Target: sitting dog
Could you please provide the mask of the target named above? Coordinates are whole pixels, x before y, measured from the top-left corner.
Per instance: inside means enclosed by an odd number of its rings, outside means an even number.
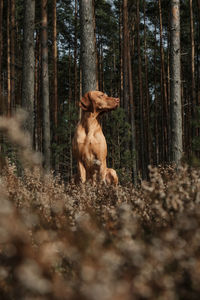
[[[106,160],[107,154],[107,146],[106,142],[100,123],[99,119],[100,115],[104,112],[110,111],[117,108],[120,102],[119,98],[115,98],[109,97],[102,92],[98,91],[90,91],[84,95],[79,104],[82,109],[82,116],[77,126],[74,137],[72,142],[73,154],[77,160],[78,166],[79,178],[83,184],[85,182],[90,179],[93,183],[96,179],[101,180],[108,184],[118,184],[118,179],[115,170],[107,168]]]

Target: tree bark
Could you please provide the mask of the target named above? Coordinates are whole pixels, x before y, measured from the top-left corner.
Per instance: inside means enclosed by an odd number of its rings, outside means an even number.
[[[15,30],[16,32],[15,15],[15,0],[10,0],[11,2],[11,23],[10,21],[11,27],[10,33],[11,37],[10,41],[11,49],[11,86],[11,107],[14,108],[15,108],[15,47],[16,37]]]
[[[136,133],[135,118],[135,114],[134,95],[133,84],[132,73],[132,69],[131,60],[129,38],[128,39],[128,58],[127,56],[128,62],[128,68],[129,86],[129,90],[130,106],[130,110],[131,128],[131,152],[132,160],[133,178],[133,183],[136,184],[137,184],[138,177],[137,162],[136,143]]]
[[[24,29],[23,42],[23,59],[22,90],[22,106],[28,113],[26,122],[25,123],[25,128],[30,134],[33,141],[34,121],[34,72],[35,64],[34,66],[35,60],[34,45],[35,11],[35,0],[26,0],[25,3]]]
[[[97,85],[97,81],[96,58],[95,38],[94,33],[94,19],[93,0],[81,0],[80,3],[81,26],[81,58],[82,80],[82,93],[84,94],[89,91],[92,90],[96,90]]]
[[[149,98],[149,86],[148,71],[148,67],[147,48],[146,29],[146,0],[143,0],[144,21],[144,51],[145,69],[145,111],[146,137],[147,155],[147,164],[151,163],[152,165],[152,148],[150,126],[150,114],[149,105],[150,107]]]
[[[181,95],[181,72],[180,49],[180,4],[179,0],[171,0],[171,94],[172,116],[172,147],[171,151],[172,157],[172,161],[179,165],[181,160],[183,150],[182,141],[182,118]]]
[[[141,58],[140,39],[140,23],[139,4],[139,0],[137,0],[137,41],[138,61],[138,70],[139,90],[139,118],[140,122],[139,126],[140,132],[140,154],[141,168],[142,178],[144,179],[146,176],[146,157],[144,149],[145,149],[144,127],[144,101],[143,94],[142,75],[142,65]]]
[[[159,120],[159,105],[158,101],[157,84],[157,68],[156,70],[157,62],[157,42],[156,38],[157,34],[157,29],[156,18],[155,21],[155,25],[154,23],[155,28],[154,33],[154,42],[155,40],[154,47],[154,98],[154,135],[155,141],[154,162],[157,166],[158,165],[160,161],[160,157],[159,140],[159,132],[158,128]]]
[[[42,88],[43,110],[43,145],[44,163],[44,167],[47,172],[51,171],[50,170],[50,122],[49,101],[49,84],[48,63],[48,46],[47,19],[47,0],[41,0],[42,12],[42,30],[41,34],[42,52]]]
[[[3,21],[3,0],[0,0],[0,97],[4,96],[2,92],[2,74],[1,76],[2,72],[2,62],[3,42],[2,28],[3,26],[2,27],[3,23],[2,25]]]
[[[53,0],[53,95],[54,113],[54,124],[55,128],[57,127],[58,123],[58,81],[57,62],[57,21],[56,4],[57,0]]]
[[[200,50],[199,52],[200,48],[200,31],[199,31],[198,46],[198,106],[200,106],[200,69],[199,58]],[[197,1],[198,7],[198,23],[200,27],[200,0]]]
[[[78,28],[77,24],[78,20],[78,11],[77,7],[78,3],[77,0],[75,0],[75,12],[74,16],[75,20],[74,33],[74,101],[76,105],[78,101],[78,89],[79,91],[78,84],[78,80],[77,63],[77,50],[78,46],[77,41]]]
[[[10,1],[8,1],[7,6],[7,96],[8,110],[7,112],[9,118],[11,115],[11,59],[10,54],[11,50],[10,41]]]
[[[128,95],[129,90],[128,71],[128,62],[127,58],[128,48],[128,15],[127,0],[123,0],[123,102],[127,120],[128,122],[129,110],[129,93]]]
[[[191,52],[191,91],[191,115],[192,119],[195,119],[195,115],[196,99],[195,80],[195,52],[194,33],[194,29],[193,10],[193,1],[191,0],[189,1],[190,7],[190,34]],[[192,127],[191,138],[194,138],[195,134],[195,127],[193,124]],[[190,142],[192,142],[191,140]]]
[[[162,146],[162,160],[167,162],[169,154],[168,147],[169,147],[168,142],[168,114],[167,87],[166,82],[165,63],[164,53],[163,44],[163,32],[162,19],[162,15],[161,0],[159,0],[158,3],[159,10],[160,30],[160,43],[161,63],[161,84],[162,104],[162,127],[163,132],[162,139],[163,139]]]

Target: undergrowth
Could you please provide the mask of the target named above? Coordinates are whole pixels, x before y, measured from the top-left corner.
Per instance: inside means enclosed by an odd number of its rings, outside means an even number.
[[[35,157],[30,151],[29,160],[22,158],[26,163],[23,173],[18,177],[15,165],[8,162],[0,178],[0,299],[75,299],[93,300],[150,299],[199,299],[200,289],[200,171],[183,166],[176,171],[173,167],[161,168],[149,168],[150,180],[136,188],[131,184],[126,186],[110,187],[100,184],[94,187],[89,184],[82,185],[64,184],[59,177],[44,174],[40,166],[31,157]],[[23,148],[22,155],[27,152]]]

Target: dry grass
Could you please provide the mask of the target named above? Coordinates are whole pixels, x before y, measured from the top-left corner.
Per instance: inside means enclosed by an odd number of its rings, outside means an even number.
[[[199,299],[200,289],[200,171],[182,167],[176,172],[171,168],[150,168],[150,181],[142,183],[141,187],[136,189],[132,185],[107,188],[104,184],[96,187],[88,185],[76,186],[72,184],[64,185],[59,178],[52,175],[44,175],[33,159],[29,164],[31,168],[26,168],[22,176],[18,178],[15,166],[8,163],[0,180],[0,299],[75,299],[113,300],[130,299]],[[20,135],[22,134],[19,129],[18,147],[20,147]],[[32,151],[30,157],[36,157]],[[26,154],[26,144],[24,150]]]

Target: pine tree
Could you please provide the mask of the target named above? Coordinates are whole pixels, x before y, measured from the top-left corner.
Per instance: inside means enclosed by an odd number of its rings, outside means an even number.
[[[41,21],[42,29],[41,34],[42,66],[42,90],[43,108],[42,106],[43,112],[43,126],[42,124],[43,132],[43,146],[44,162],[44,166],[46,171],[49,172],[51,164],[50,159],[51,155],[50,150],[50,127],[49,94],[49,82],[48,61],[48,35],[47,8],[47,0],[41,0],[42,16],[42,23]]]
[[[182,118],[181,95],[181,78],[180,73],[181,75],[180,51],[180,4],[179,0],[171,0],[171,90],[171,96],[172,114],[171,118],[172,122],[171,129],[172,127],[172,161],[176,163],[177,165],[180,164],[183,152],[182,139]]]
[[[25,5],[24,27],[23,46],[23,68],[22,91],[22,107],[28,112],[27,119],[25,124],[25,128],[30,134],[33,141],[34,118],[34,79],[35,63],[34,40],[35,16],[35,0],[26,0]]]
[[[89,91],[92,90],[96,90],[97,86],[97,82],[96,55],[95,43],[94,28],[94,15],[93,10],[94,12],[93,1],[91,0],[81,0],[80,3],[81,26],[81,59],[82,81],[82,93],[84,94]]]

